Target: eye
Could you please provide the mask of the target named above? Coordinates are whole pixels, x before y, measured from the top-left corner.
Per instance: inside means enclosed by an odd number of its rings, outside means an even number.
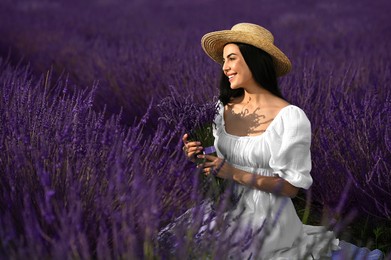
[[[229,56],[231,57],[228,57],[228,61],[233,61],[237,59],[233,56]],[[224,59],[222,59],[222,63],[226,62],[226,60]]]

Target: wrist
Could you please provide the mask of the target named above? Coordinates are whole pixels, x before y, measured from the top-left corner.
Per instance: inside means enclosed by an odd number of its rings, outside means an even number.
[[[243,174],[239,171],[233,171],[232,174],[232,180],[233,180],[238,183],[243,184]]]
[[[224,160],[222,164],[222,167],[219,169],[218,174],[217,176],[224,179],[232,179],[232,173],[234,169],[231,165]]]
[[[232,180],[241,184],[243,184],[244,174],[239,170],[233,167],[232,166],[231,176]]]

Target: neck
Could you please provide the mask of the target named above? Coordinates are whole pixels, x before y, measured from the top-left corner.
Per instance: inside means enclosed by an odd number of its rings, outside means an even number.
[[[250,91],[246,90],[244,91],[243,102],[255,104],[265,104],[272,94],[268,91],[262,88],[260,88],[255,91]]]

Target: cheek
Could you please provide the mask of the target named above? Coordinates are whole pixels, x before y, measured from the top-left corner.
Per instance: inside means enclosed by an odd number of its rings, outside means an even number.
[[[245,76],[243,77],[247,80],[251,80],[253,77],[252,78],[252,73],[248,70],[246,70],[243,75]]]

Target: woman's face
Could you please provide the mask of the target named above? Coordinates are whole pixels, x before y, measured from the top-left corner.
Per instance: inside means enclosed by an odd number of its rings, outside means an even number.
[[[227,44],[223,50],[223,68],[224,74],[228,77],[230,84],[231,89],[244,88],[248,87],[251,85],[257,84],[253,78],[252,74],[243,57],[238,46],[235,44]]]

